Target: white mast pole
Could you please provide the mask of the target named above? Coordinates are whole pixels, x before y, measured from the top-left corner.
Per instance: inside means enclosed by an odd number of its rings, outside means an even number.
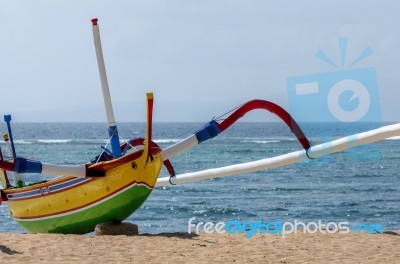
[[[102,89],[104,102],[106,110],[108,126],[109,126],[109,136],[111,137],[111,141],[112,153],[115,159],[121,156],[120,144],[119,142],[118,131],[116,126],[111,99],[106,72],[101,43],[99,28],[98,24],[98,20],[99,19],[95,18],[91,20],[92,24],[93,34],[96,53]]]

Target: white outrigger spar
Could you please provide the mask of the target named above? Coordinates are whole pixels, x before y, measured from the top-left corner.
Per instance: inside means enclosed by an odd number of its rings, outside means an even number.
[[[346,150],[355,147],[380,141],[391,137],[400,136],[400,123],[381,127],[365,132],[356,134],[318,145],[312,147],[307,150],[301,150],[274,157],[262,159],[255,161],[238,164],[217,168],[182,174],[171,177],[162,177],[157,180],[156,187],[166,186],[198,181],[213,178],[230,176],[274,168],[276,168],[324,156],[329,154]],[[192,136],[164,150],[163,152],[167,153],[167,157],[162,156],[165,159],[184,151],[198,143],[194,143],[195,139]]]

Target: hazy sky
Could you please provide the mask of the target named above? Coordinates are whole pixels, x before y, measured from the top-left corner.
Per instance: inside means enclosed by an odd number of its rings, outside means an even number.
[[[400,1],[310,1],[217,1],[48,1],[0,1],[0,85],[1,93],[0,114],[11,113],[15,121],[106,121],[106,116],[104,111],[90,20],[98,16],[104,54],[116,121],[145,121],[145,92],[153,91],[155,98],[154,121],[207,121],[250,99],[259,98],[273,101],[287,108],[289,104],[286,83],[288,77],[360,67],[375,67],[377,76],[382,117],[385,121],[400,121],[399,101],[400,61]],[[348,37],[347,58],[354,59],[369,46],[374,53],[355,66],[342,65],[337,39],[341,37]],[[315,54],[318,49],[322,49],[340,68],[335,68],[316,58]],[[270,115],[255,113],[248,120],[273,120]]]

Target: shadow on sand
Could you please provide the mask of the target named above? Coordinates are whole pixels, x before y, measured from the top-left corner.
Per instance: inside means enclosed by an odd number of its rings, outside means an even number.
[[[0,245],[0,251],[4,253],[9,255],[22,254],[21,252],[13,250],[3,245]]]
[[[187,239],[191,239],[196,238],[200,235],[194,233],[192,234],[187,233],[183,232],[176,232],[172,233],[166,233],[150,234],[146,233],[140,234],[137,235],[139,236],[156,237],[166,237],[170,238],[175,237],[173,238]]]

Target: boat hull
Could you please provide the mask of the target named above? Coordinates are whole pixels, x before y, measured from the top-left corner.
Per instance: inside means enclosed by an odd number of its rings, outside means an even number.
[[[108,222],[121,222],[137,210],[149,196],[157,180],[162,164],[162,157],[158,156],[150,158],[141,151],[127,155],[120,160],[99,163],[94,166],[97,168],[102,167],[107,168],[105,177],[77,178],[66,176],[47,182],[24,188],[6,190],[10,213],[17,223],[29,232],[34,233],[58,233],[79,234],[92,232],[97,224]]]

